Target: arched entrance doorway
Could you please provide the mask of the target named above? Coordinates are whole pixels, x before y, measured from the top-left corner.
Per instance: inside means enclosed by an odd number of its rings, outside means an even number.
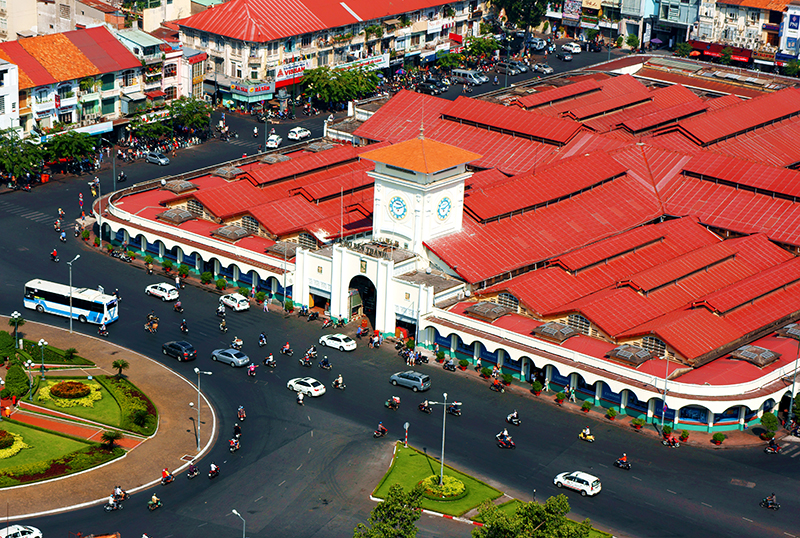
[[[361,315],[366,316],[370,323],[371,327],[375,328],[377,294],[375,286],[370,279],[362,275],[357,275],[351,279],[349,284],[348,305],[346,310],[348,319],[353,319]]]

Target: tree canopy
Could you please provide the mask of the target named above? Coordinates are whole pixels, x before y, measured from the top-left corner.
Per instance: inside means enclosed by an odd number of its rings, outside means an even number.
[[[549,2],[545,0],[491,0],[491,4],[499,11],[504,10],[508,21],[521,28],[535,27],[540,24],[547,10]]]
[[[155,139],[170,133],[171,129],[162,121],[158,119],[154,121],[145,121],[145,116],[150,110],[145,109],[137,111],[135,115],[131,118],[129,126],[132,133],[138,137],[151,138]]]
[[[302,84],[306,91],[312,94],[318,101],[326,103],[339,103],[365,96],[375,91],[380,81],[375,71],[369,71],[362,68],[342,69],[332,69],[326,66],[305,70]]]
[[[20,177],[24,175],[28,172],[33,172],[40,169],[44,158],[44,148],[40,145],[34,143],[29,140],[22,140],[16,131],[10,129],[0,133],[0,167],[7,173],[16,177]]]
[[[81,160],[94,154],[95,150],[95,141],[91,136],[85,133],[72,131],[69,131],[54,135],[49,136],[47,141],[44,146],[45,157],[47,161],[54,161],[58,159],[72,159]]]
[[[591,528],[589,520],[578,523],[569,520],[565,517],[571,510],[566,496],[562,494],[557,496],[548,498],[544,504],[532,502],[521,504],[513,515],[507,515],[501,512],[491,502],[487,502],[479,508],[479,516],[484,522],[484,526],[472,530],[472,538],[588,538]]]
[[[182,97],[173,101],[169,107],[170,115],[175,126],[201,130],[208,128],[210,120],[211,110],[211,106],[203,100],[192,97]]]
[[[472,56],[489,56],[493,55],[495,51],[500,49],[500,44],[495,38],[490,36],[491,37],[473,37],[468,39],[466,47],[467,53]]]
[[[400,486],[396,484],[391,486],[385,500],[377,505],[372,511],[368,519],[369,526],[359,523],[354,532],[354,538],[415,538],[417,530],[415,523],[419,519],[421,514],[420,505],[422,497],[422,489],[419,485],[406,494]]]

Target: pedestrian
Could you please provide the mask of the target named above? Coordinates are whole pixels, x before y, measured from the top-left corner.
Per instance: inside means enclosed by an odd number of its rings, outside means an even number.
[[[255,291],[255,287],[253,286],[250,291],[250,299],[253,300],[255,299],[256,292]]]
[[[543,388],[545,392],[549,392],[549,380],[546,376],[544,380]]]
[[[97,195],[96,189],[94,185],[91,186],[91,191],[92,197],[96,197]]]
[[[570,392],[570,387],[569,385],[565,385],[563,391],[563,393],[567,396],[569,396]]]
[[[493,366],[492,377],[495,379],[497,379],[499,374],[499,369],[497,365],[496,364]]]
[[[576,402],[575,391],[575,390],[576,389],[572,388],[569,393],[569,401],[574,402]]]
[[[263,149],[263,147],[264,146],[260,145],[258,147],[258,153],[261,153]]]
[[[438,355],[439,351],[439,344],[437,343],[435,343],[434,350],[434,354],[437,355]]]
[[[481,368],[481,359],[482,358],[478,357],[475,362],[475,370],[476,372],[480,372]]]
[[[266,313],[270,312],[269,311],[269,301],[271,300],[271,296],[268,296],[267,298],[266,296],[263,305],[263,311]]]

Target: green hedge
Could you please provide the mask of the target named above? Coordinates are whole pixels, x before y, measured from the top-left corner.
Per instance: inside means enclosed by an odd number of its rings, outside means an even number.
[[[120,379],[115,376],[104,375],[94,377],[112,396],[120,407],[122,416],[121,428],[149,436],[154,433],[158,422],[158,413],[157,409],[147,395],[126,379]],[[140,410],[145,410],[150,418],[143,426],[137,425],[134,421],[135,413]]]
[[[6,487],[46,480],[79,472],[99,465],[125,455],[125,449],[117,447],[110,451],[100,448],[99,444],[92,443],[92,445],[64,456],[47,461],[18,466],[0,473],[0,487]],[[55,433],[47,430],[50,433]]]
[[[84,365],[95,365],[92,362],[76,355],[70,361],[65,355],[64,351],[53,346],[47,345],[44,349],[44,360],[46,364],[61,364]],[[35,358],[33,362],[41,362],[42,354],[37,342],[23,339],[23,350]]]
[[[14,396],[21,397],[26,394],[27,394],[30,386],[29,382],[29,378],[23,367],[15,363],[7,372],[5,382],[5,388],[0,393],[0,397],[7,398]]]
[[[4,331],[0,331],[0,352],[1,358],[11,357],[14,353],[14,339],[13,335],[8,332]]]

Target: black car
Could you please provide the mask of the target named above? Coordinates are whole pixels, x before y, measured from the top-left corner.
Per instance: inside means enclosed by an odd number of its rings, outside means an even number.
[[[572,61],[573,58],[571,54],[567,52],[558,52],[556,55],[557,58],[563,61]]]
[[[176,358],[179,362],[193,360],[197,358],[197,352],[193,345],[186,341],[170,341],[172,342],[167,342],[162,345],[162,354]]]
[[[448,88],[449,87],[440,80],[436,78],[429,78],[425,80],[425,82],[433,84],[439,89],[439,93],[444,93]]]
[[[417,91],[421,93],[425,93],[431,95],[436,95],[440,93],[440,91],[437,85],[431,82],[421,82],[417,87]]]
[[[596,42],[592,42],[588,44],[588,51],[591,52],[599,52],[603,49],[602,48],[600,44]]]

